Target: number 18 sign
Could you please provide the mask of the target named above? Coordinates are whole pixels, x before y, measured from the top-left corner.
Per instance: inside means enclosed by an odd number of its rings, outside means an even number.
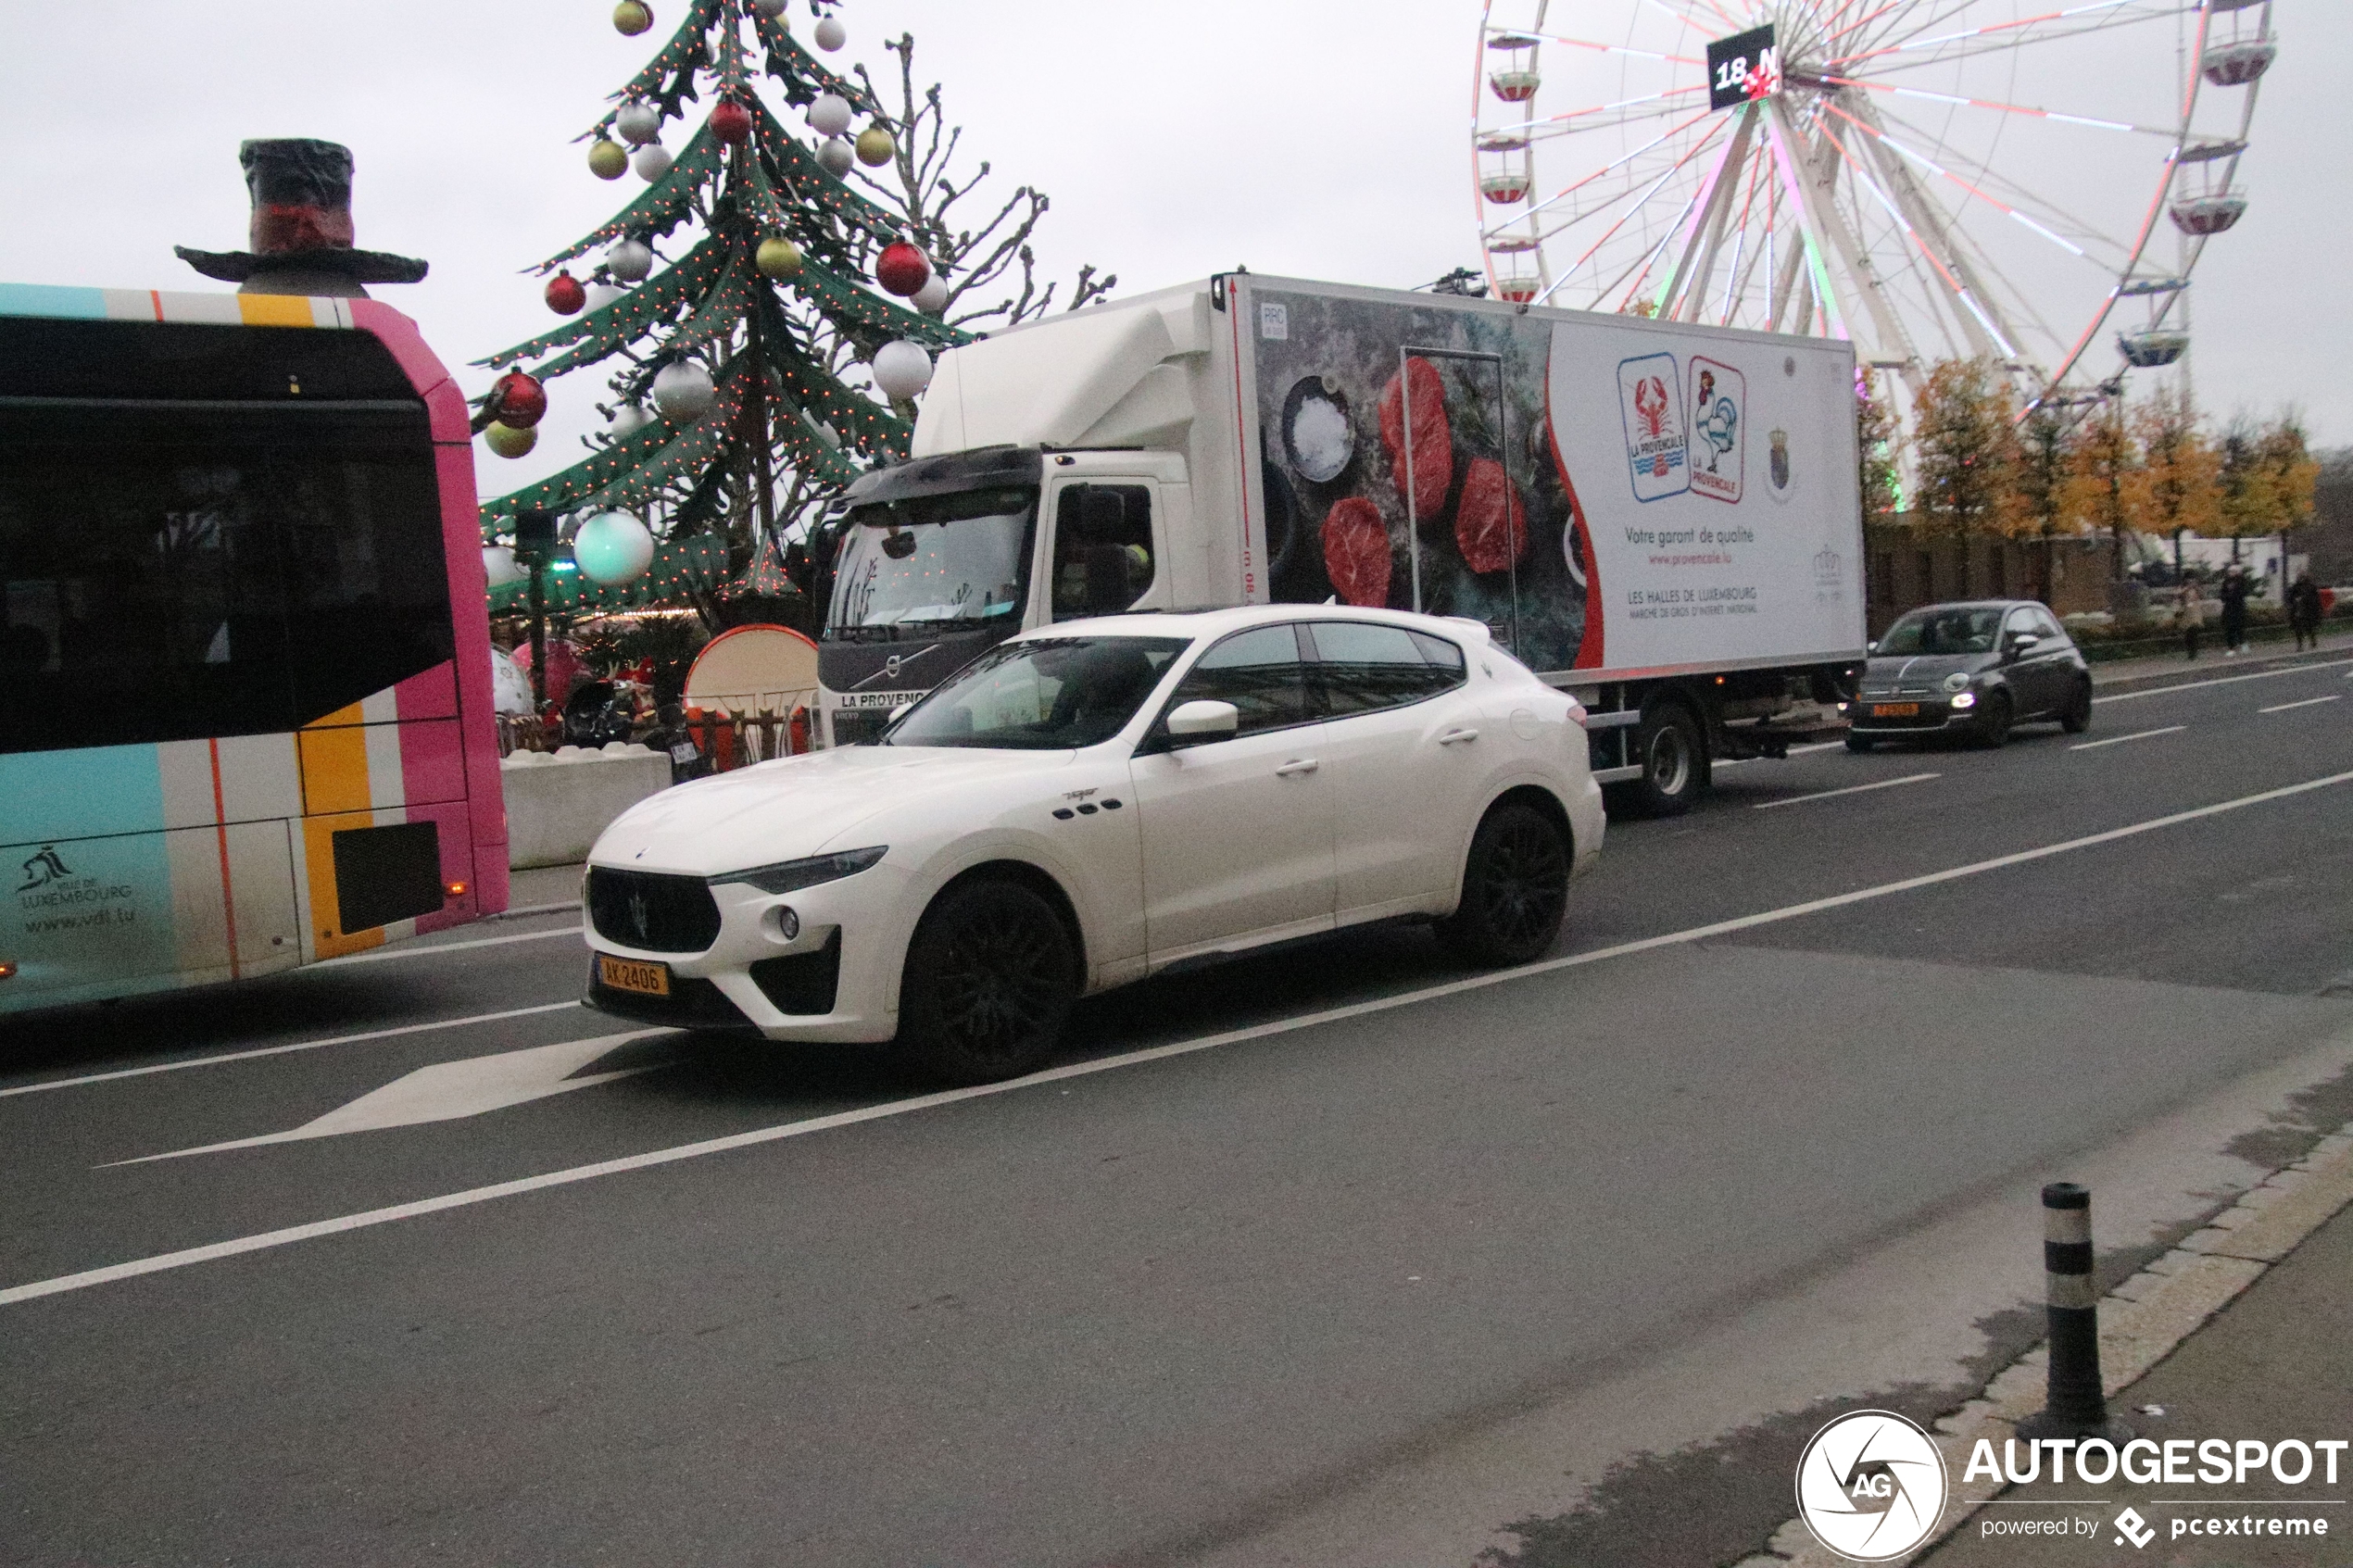
[[[1768,24],[1708,44],[1706,50],[1711,110],[1733,107],[1770,92],[1778,85],[1779,68],[1774,26]]]

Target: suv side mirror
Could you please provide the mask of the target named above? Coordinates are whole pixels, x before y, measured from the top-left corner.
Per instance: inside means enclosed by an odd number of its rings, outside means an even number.
[[[1235,704],[1220,700],[1198,699],[1178,705],[1168,715],[1165,727],[1169,735],[1179,743],[1208,741],[1231,737],[1238,732],[1239,713]]]

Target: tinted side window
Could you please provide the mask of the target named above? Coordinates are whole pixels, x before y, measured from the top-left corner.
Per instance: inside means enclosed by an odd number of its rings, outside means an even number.
[[[1058,621],[1102,612],[1104,607],[1128,608],[1151,586],[1155,573],[1151,521],[1151,489],[1145,485],[1072,485],[1061,491],[1055,508],[1052,597],[1054,617]]]
[[[1417,701],[1452,686],[1461,679],[1459,652],[1453,671],[1433,664],[1413,633],[1398,626],[1320,621],[1305,623],[1318,656],[1314,671],[1330,715],[1336,718]]]
[[[0,751],[29,751],[289,731],[448,659],[451,638],[434,456],[422,406],[348,413],[311,406],[254,410],[115,407],[0,408],[0,659],[12,703]]]
[[[1308,722],[1313,717],[1306,672],[1293,626],[1282,625],[1242,632],[1214,646],[1186,675],[1170,699],[1170,707],[1192,700],[1223,700],[1238,708],[1239,735]]]

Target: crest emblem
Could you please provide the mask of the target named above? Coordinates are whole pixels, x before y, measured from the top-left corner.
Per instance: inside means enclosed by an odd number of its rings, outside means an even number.
[[[53,847],[44,847],[42,850],[22,863],[22,872],[28,880],[16,890],[19,893],[32,891],[72,874]]]

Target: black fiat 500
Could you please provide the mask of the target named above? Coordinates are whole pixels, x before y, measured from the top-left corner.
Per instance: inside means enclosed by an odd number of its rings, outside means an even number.
[[[1993,747],[2001,746],[2015,723],[2053,720],[2072,734],[2090,727],[2094,684],[2082,652],[2045,607],[2033,601],[1992,600],[1921,607],[1905,614],[1873,645],[1856,699],[1847,705],[1849,750],[1868,751],[1879,741],[1956,734]]]

